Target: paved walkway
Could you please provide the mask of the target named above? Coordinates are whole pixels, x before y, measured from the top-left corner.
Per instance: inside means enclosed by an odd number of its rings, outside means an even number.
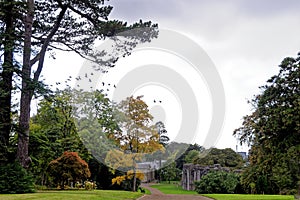
[[[146,184],[142,184],[141,188],[142,187],[150,190],[151,194],[152,195],[145,195],[137,200],[212,200],[209,198],[197,195],[178,195],[168,194],[164,194],[158,190],[154,188],[150,187],[150,185]]]

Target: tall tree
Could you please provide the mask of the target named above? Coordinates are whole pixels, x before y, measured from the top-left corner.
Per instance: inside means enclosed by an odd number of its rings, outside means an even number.
[[[155,125],[157,129],[157,131],[159,135],[159,140],[161,144],[165,147],[168,143],[170,139],[167,135],[167,131],[163,122],[160,121],[155,124]]]
[[[300,194],[300,170],[299,168],[300,146],[300,68],[300,52],[296,58],[289,57],[284,59],[279,66],[279,73],[268,80],[266,85],[261,87],[262,92],[254,97],[252,101],[254,112],[249,115],[244,117],[243,126],[233,132],[240,139],[241,143],[247,143],[251,145],[250,156],[250,166],[245,180],[252,180],[254,184],[259,185],[257,181],[261,180],[262,178],[266,179],[267,185],[264,189],[260,189],[261,192],[266,191],[274,193],[295,190],[297,186]],[[249,186],[251,182],[245,181]]]
[[[159,121],[155,123],[155,124],[157,131],[157,132],[159,136],[159,140],[160,144],[161,144],[166,148],[170,139],[167,135],[167,131],[163,122],[161,121]],[[159,159],[159,168],[163,167],[162,166],[162,159],[164,158],[163,151],[156,151],[158,152],[154,152],[151,157],[153,158],[151,159]]]
[[[9,137],[12,127],[11,125],[12,121],[11,115],[12,105],[13,75],[17,71],[16,62],[14,58],[14,54],[16,51],[19,38],[20,39],[17,35],[15,30],[17,25],[17,19],[18,13],[22,4],[21,2],[16,2],[8,0],[3,0],[0,5],[0,43],[0,51],[2,55],[3,52],[3,58],[1,55],[0,65],[0,123],[0,163],[6,162],[8,158],[7,154],[9,142]]]
[[[106,5],[106,0],[84,1],[54,0],[49,1],[41,0],[32,0],[22,1],[21,9],[9,8],[18,4],[20,2],[15,0],[11,1],[6,0],[4,6],[1,5],[1,11],[5,9],[9,9],[9,11],[1,12],[1,23],[5,24],[6,30],[1,32],[1,36],[3,43],[7,46],[5,60],[7,64],[3,66],[1,82],[7,81],[8,87],[3,86],[1,93],[5,94],[3,98],[3,115],[1,124],[5,124],[2,140],[5,146],[7,142],[7,134],[10,127],[6,124],[10,122],[8,114],[11,110],[9,98],[10,97],[12,78],[12,73],[18,70],[11,71],[12,59],[9,57],[14,56],[14,48],[15,38],[11,37],[4,33],[12,33],[11,36],[17,35],[21,36],[18,41],[18,51],[20,54],[20,63],[21,69],[18,73],[22,79],[21,98],[21,105],[18,134],[18,148],[17,157],[23,167],[27,167],[30,161],[28,154],[29,122],[30,114],[30,105],[33,94],[38,90],[40,84],[39,79],[41,73],[44,65],[44,60],[47,52],[53,53],[53,50],[70,51],[75,52],[81,56],[102,64],[97,68],[106,71],[109,67],[113,67],[119,56],[128,55],[131,49],[139,42],[145,42],[156,35],[151,30],[157,26],[147,22],[140,22],[129,26],[124,22],[116,20],[109,20],[108,16],[112,10],[112,6]],[[99,55],[105,55],[105,51],[92,51],[94,40],[101,40],[107,37],[115,35],[123,31],[146,26],[148,31],[142,30],[127,35],[131,40],[126,42],[127,45],[117,45],[121,53],[117,56],[110,57],[106,61]],[[119,39],[115,38],[116,43]]]
[[[19,123],[18,140],[18,144],[17,157],[23,167],[27,167],[31,161],[30,157],[28,155],[29,135],[30,107],[32,95],[33,91],[30,87],[31,67],[32,69],[30,58],[31,60],[31,46],[32,30],[34,14],[34,0],[27,0],[26,12],[24,18],[24,38],[23,55],[22,78],[22,88],[20,104],[20,114]]]
[[[79,136],[85,146],[93,155],[98,161],[103,162],[106,157],[106,153],[110,150],[115,147],[115,143],[109,140],[109,136],[120,131],[119,127],[116,120],[114,116],[114,109],[113,104],[102,92],[97,90],[92,92],[85,92],[74,90],[72,90],[73,98],[73,102],[76,107],[74,114],[74,116],[76,119],[76,123]]]

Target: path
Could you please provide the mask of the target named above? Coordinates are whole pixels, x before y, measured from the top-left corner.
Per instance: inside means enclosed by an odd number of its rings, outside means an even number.
[[[168,194],[164,194],[157,189],[150,187],[151,186],[147,184],[143,184],[142,187],[147,189],[150,190],[151,194],[152,195],[145,195],[137,200],[212,200],[209,198],[197,195],[180,195]]]

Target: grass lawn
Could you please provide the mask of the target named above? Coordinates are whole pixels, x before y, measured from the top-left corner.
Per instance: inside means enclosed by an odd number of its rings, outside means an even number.
[[[150,186],[157,189],[161,191],[162,193],[167,194],[197,194],[197,192],[193,191],[191,191],[183,190],[181,186],[179,185],[177,185],[179,184],[175,182],[170,184],[166,183],[161,183],[154,185]]]
[[[252,195],[234,194],[205,194],[204,196],[212,198],[216,200],[294,200],[294,197],[291,195]],[[198,193],[194,191],[187,191],[182,189],[178,184],[174,183],[172,184],[163,183],[159,184],[150,186],[159,190],[165,194],[192,194],[194,195]]]
[[[209,194],[205,195],[202,196],[204,196],[212,198],[216,200],[294,200],[294,197],[291,195],[253,195],[235,194]]]
[[[81,190],[79,191],[40,191],[36,193],[26,194],[10,194],[6,195],[0,194],[0,199],[3,200],[32,200],[36,199],[43,200],[72,200],[76,199],[85,200],[132,200],[142,196],[143,194],[139,192],[133,193],[134,192],[119,191],[103,190],[99,190],[89,191]]]

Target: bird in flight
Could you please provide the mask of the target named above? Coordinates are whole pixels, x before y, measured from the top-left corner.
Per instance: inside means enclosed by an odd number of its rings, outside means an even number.
[[[153,102],[156,103],[162,103],[162,100],[158,100],[158,101],[154,99]]]

